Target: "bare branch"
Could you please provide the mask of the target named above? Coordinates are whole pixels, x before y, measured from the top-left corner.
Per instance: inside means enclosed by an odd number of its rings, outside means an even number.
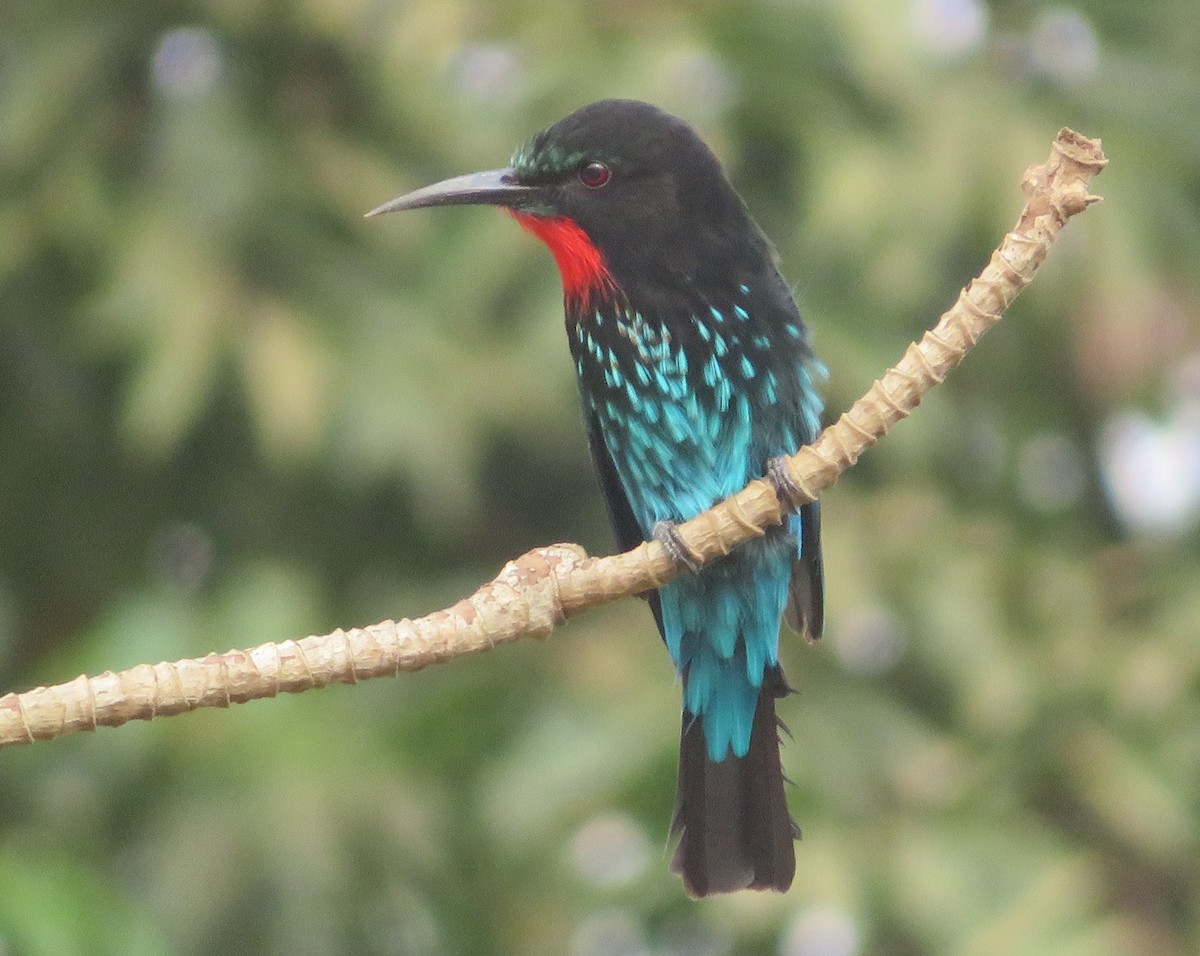
[[[591,559],[578,545],[556,545],[532,551],[507,564],[496,578],[451,607],[415,620],[393,621],[190,660],[146,665],[0,697],[0,748],[123,723],[262,698],[419,669],[526,637],[545,637],[567,618],[588,608],[660,586],[679,573],[659,542],[648,542],[622,555]],[[813,443],[782,463],[782,480],[761,480],[677,528],[687,549],[706,562],[720,556],[771,527],[832,484],[957,365],[1033,277],[1065,222],[1100,198],[1089,193],[1090,182],[1107,164],[1099,143],[1066,129],[1060,131],[1047,163],[1030,167],[1022,182],[1027,201],[1015,228],[1006,236],[981,275],[963,290],[954,306],[847,412]],[[782,502],[776,485],[789,490]]]

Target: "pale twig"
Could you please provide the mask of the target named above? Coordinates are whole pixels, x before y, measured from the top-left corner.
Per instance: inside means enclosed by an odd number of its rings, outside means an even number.
[[[421,618],[380,624],[176,662],[147,665],[0,697],[0,746],[28,743],[105,726],[234,703],[418,669],[525,637],[545,637],[569,616],[620,597],[644,592],[670,580],[678,571],[661,544],[654,540],[618,556],[590,559],[578,545],[556,545],[532,551],[506,565],[499,575],[469,598]],[[1015,229],[1007,235],[980,276],[969,285],[931,331],[811,445],[776,467],[775,481],[757,480],[738,494],[676,528],[684,547],[702,561],[710,561],[783,520],[784,516],[828,487],[953,369],[1032,278],[1066,220],[1099,199],[1089,193],[1090,182],[1106,164],[1099,142],[1064,129],[1058,135],[1048,162],[1029,168],[1022,183],[1027,201]]]

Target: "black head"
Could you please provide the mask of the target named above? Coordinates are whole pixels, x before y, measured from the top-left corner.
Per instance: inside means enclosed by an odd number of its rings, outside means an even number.
[[[678,291],[681,286],[725,280],[734,266],[749,272],[772,260],[770,245],[755,226],[710,149],[686,123],[649,104],[630,100],[604,100],[581,108],[537,135],[515,153],[509,168],[446,181],[404,196],[375,210],[372,214],[433,205],[471,203],[507,206],[521,215],[568,219],[581,227],[603,256],[611,273],[621,287],[662,285]]]

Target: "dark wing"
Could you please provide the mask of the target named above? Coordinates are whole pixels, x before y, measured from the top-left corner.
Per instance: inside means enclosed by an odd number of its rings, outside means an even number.
[[[818,502],[813,502],[802,507],[796,517],[792,519],[791,525],[799,540],[799,552],[793,566],[784,618],[789,627],[813,641],[820,639],[823,632],[824,581],[820,537],[820,508]]]
[[[590,450],[605,499],[607,508],[619,551],[626,552],[647,540],[633,512],[605,442],[599,425],[594,414],[586,414],[585,419]],[[663,631],[660,601],[656,590],[644,595],[649,602],[661,635]]]

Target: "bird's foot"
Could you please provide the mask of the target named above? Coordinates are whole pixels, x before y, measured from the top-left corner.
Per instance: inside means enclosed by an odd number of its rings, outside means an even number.
[[[776,457],[768,460],[766,464],[766,479],[775,492],[778,499],[790,508],[794,509],[810,500],[809,496],[793,478],[789,461],[786,457]]]
[[[673,521],[663,520],[656,523],[652,530],[652,537],[662,545],[675,564],[683,567],[695,574],[701,570],[703,563],[699,557],[687,544],[679,533],[677,525]]]

